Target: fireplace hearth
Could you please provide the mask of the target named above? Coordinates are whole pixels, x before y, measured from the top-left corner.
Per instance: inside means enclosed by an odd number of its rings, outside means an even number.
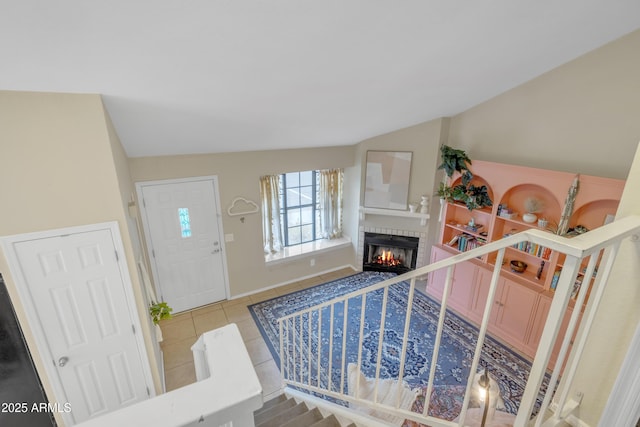
[[[367,232],[364,236],[363,259],[363,271],[373,271],[394,272],[399,274],[403,274],[416,268],[416,264],[419,240],[417,237],[412,237],[386,234],[372,233]]]

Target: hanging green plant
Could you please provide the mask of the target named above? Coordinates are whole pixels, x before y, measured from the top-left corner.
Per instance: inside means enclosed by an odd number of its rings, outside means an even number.
[[[438,169],[443,169],[448,177],[451,178],[455,172],[463,173],[465,171],[470,172],[467,165],[471,165],[472,163],[471,159],[469,158],[464,150],[455,149],[447,145],[443,145],[440,150],[441,152],[441,158],[442,162]]]
[[[152,318],[153,322],[157,325],[162,320],[166,320],[172,318],[171,312],[174,310],[165,302],[152,302],[149,307],[149,312]]]

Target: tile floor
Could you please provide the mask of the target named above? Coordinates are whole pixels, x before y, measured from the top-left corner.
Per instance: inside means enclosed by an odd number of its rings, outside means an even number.
[[[220,302],[178,314],[160,324],[164,339],[161,345],[164,356],[164,367],[167,392],[195,382],[195,371],[192,354],[190,348],[202,333],[232,323],[236,323],[240,331],[263,388],[263,395],[266,400],[280,393],[280,372],[247,307],[248,305],[350,275],[356,272],[350,268],[320,275],[246,297]]]

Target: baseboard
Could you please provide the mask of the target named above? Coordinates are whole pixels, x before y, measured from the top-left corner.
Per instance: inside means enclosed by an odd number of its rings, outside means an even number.
[[[288,281],[282,282],[245,293],[236,295],[229,298],[231,300],[233,300],[253,295],[262,292],[273,289],[293,283],[307,279],[347,268],[354,270],[354,274],[361,271],[361,270],[357,268],[350,264],[346,264],[331,269],[325,270],[308,275],[299,277]]]

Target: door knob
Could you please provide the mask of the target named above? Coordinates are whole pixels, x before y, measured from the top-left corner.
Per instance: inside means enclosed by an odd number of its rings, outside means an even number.
[[[60,367],[64,367],[67,363],[69,359],[67,358],[69,357],[61,357],[58,361],[58,366]]]
[[[212,254],[219,253],[220,251],[220,249],[215,249],[210,253]]]

